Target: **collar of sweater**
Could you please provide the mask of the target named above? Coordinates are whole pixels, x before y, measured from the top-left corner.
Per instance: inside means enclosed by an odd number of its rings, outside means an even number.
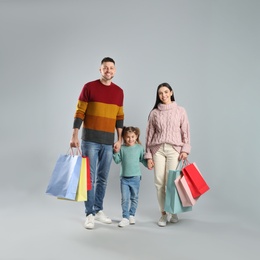
[[[158,109],[163,111],[164,110],[170,110],[176,107],[177,106],[176,102],[171,102],[173,103],[167,104],[159,103],[158,105]]]

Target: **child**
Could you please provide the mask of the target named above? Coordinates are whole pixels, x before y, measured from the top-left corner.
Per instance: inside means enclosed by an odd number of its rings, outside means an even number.
[[[119,152],[113,154],[113,158],[116,164],[122,163],[121,164],[120,176],[121,196],[122,216],[123,218],[118,225],[120,227],[124,227],[130,224],[135,224],[135,215],[138,203],[138,199],[140,183],[141,177],[140,162],[147,167],[147,161],[144,157],[144,149],[141,144],[139,140],[140,132],[139,128],[130,126],[123,128],[122,135],[124,142]]]

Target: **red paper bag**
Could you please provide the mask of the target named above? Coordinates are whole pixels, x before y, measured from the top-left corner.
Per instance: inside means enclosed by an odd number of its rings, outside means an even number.
[[[85,157],[86,159],[86,169],[87,183],[87,190],[91,190],[92,188],[91,180],[90,167],[89,157]]]
[[[196,163],[191,163],[182,168],[182,172],[186,180],[191,192],[194,199],[195,199],[199,197],[203,194],[209,190],[209,187],[204,179],[197,166]]]

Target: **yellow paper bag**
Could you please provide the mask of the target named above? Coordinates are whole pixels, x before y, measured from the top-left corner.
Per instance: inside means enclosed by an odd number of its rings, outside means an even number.
[[[81,165],[79,181],[76,196],[75,201],[87,201],[87,175],[86,166],[87,168],[86,162],[86,158],[82,157],[82,161]]]

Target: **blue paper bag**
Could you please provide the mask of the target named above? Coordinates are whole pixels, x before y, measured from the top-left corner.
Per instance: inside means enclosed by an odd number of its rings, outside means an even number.
[[[176,169],[177,170],[170,170],[168,174],[167,185],[166,190],[165,205],[164,210],[169,213],[174,214],[190,211],[192,210],[192,206],[188,206],[186,207],[182,206],[182,204],[176,188],[175,183],[176,178],[180,176],[181,170],[179,166],[183,164],[181,163],[179,163]]]
[[[57,161],[48,184],[46,191],[47,194],[61,198],[75,200],[78,185],[79,181],[80,172],[82,157],[77,155],[70,155],[60,155]]]

